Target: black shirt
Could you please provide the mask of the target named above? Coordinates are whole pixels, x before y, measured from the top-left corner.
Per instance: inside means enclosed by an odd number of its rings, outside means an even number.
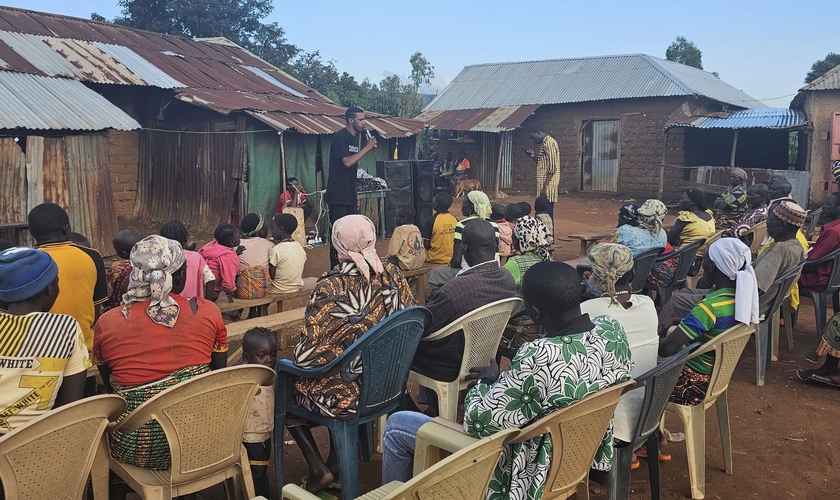
[[[356,182],[358,163],[345,168],[342,159],[357,154],[362,148],[361,132],[354,136],[345,128],[333,134],[330,152],[327,191],[324,199],[327,204],[356,206]]]

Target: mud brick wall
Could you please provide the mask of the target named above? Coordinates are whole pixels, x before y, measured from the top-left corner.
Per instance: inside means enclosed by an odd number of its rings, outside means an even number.
[[[111,130],[108,134],[109,157],[111,172],[111,178],[117,216],[129,218],[134,217],[134,209],[137,193],[139,156],[139,147],[140,131],[123,131]]]
[[[581,187],[581,130],[588,120],[620,120],[621,135],[619,141],[620,154],[619,195],[644,199],[657,196],[664,143],[663,128],[670,114],[685,102],[686,97],[668,97],[615,100],[586,103],[541,106],[514,134],[514,148],[512,172],[513,186],[519,186],[522,193],[536,193],[536,164],[522,152],[522,148],[535,148],[528,136],[528,128],[534,123],[541,123],[545,131],[558,141],[561,151],[562,176],[561,189],[577,192]],[[684,166],[684,136],[680,128],[671,129],[666,156],[666,164]],[[681,190],[677,184],[683,180],[683,170],[666,166],[663,186],[665,199],[678,197]]]

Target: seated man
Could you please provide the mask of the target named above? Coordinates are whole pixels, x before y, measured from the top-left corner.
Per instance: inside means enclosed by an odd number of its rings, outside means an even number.
[[[792,186],[788,180],[782,176],[778,175],[773,175],[770,180],[769,191],[769,197],[771,201],[773,200],[785,198],[791,198]]]
[[[461,244],[463,255],[469,267],[438,289],[426,306],[432,314],[432,321],[428,329],[429,333],[434,332],[473,310],[496,301],[517,296],[517,287],[510,273],[500,267],[496,259],[497,241],[495,230],[489,222],[482,220],[474,220],[464,227]],[[428,342],[421,342],[416,352],[413,363],[413,370],[438,380],[453,381],[458,377],[464,349],[464,336],[461,331],[444,339]]]
[[[494,360],[489,367],[473,370],[478,382],[468,392],[465,398],[464,430],[473,437],[482,438],[506,428],[523,427],[540,417],[567,406],[597,391],[629,379],[633,364],[624,330],[617,321],[607,316],[592,318],[580,311],[579,276],[574,268],[561,262],[542,262],[534,265],[525,273],[523,295],[527,312],[546,332],[543,337],[522,345],[505,373],[500,373]],[[492,499],[523,498],[540,498],[550,466],[551,443],[544,435],[522,443],[507,446],[493,475],[487,497]],[[416,435],[420,427],[433,419],[417,412],[398,412],[388,419],[383,444],[383,484],[395,480],[404,481],[411,479]],[[592,465],[596,470],[610,470],[613,448],[613,438],[611,429],[606,433]],[[600,361],[603,369],[592,369],[593,360]]]
[[[840,192],[833,192],[827,199],[823,207],[823,217],[830,221],[823,225],[818,238],[810,252],[801,276],[798,282],[803,289],[816,292],[822,292],[828,284],[833,265],[831,261],[815,266],[808,263],[827,255],[840,247]]]
[[[782,200],[771,204],[767,224],[768,234],[776,241],[758,256],[754,264],[757,285],[760,295],[760,312],[765,313],[764,308],[768,307],[777,293],[772,284],[778,277],[799,265],[804,257],[803,249],[797,239],[797,232],[804,223],[806,214],[802,208],[789,200]],[[710,292],[711,277],[705,275],[700,284],[706,283],[705,288],[690,289],[686,288],[675,294],[662,309],[659,316],[659,331],[661,336],[669,328],[677,324]]]
[[[737,222],[735,225],[724,231],[722,237],[737,237],[742,239],[748,246],[752,244],[752,235],[749,236],[749,241],[744,240],[744,235],[752,229],[752,227],[761,222],[767,220],[767,206],[769,194],[769,190],[765,184],[761,183],[757,183],[747,189],[747,204],[749,208]]]

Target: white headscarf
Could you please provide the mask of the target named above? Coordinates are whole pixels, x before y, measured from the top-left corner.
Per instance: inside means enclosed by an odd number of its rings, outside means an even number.
[[[730,279],[736,281],[735,312],[735,320],[744,324],[758,323],[759,315],[759,299],[755,273],[751,263],[751,251],[739,238],[722,238],[712,244],[707,251],[708,256],[719,270]]]

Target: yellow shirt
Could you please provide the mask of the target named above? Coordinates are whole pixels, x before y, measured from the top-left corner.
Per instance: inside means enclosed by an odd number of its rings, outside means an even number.
[[[0,314],[0,435],[5,433],[52,409],[64,378],[84,371],[91,366],[81,330],[77,321],[70,316],[40,312],[19,316]]]
[[[269,261],[270,265],[275,266],[275,275],[271,282],[271,293],[291,293],[299,291],[304,285],[302,275],[307,258],[306,253],[302,246],[297,241],[284,241],[275,245],[269,255]]]
[[[540,196],[544,183],[549,175],[554,175],[546,189],[546,196],[550,202],[557,202],[561,174],[561,158],[559,146],[555,139],[550,136],[546,136],[543,140],[538,154],[537,161],[536,175],[537,179],[537,196]]]
[[[395,228],[388,247],[388,251],[385,259],[396,257],[399,266],[401,270],[414,270],[423,266],[426,257],[426,253],[423,243],[423,239],[419,229],[414,224],[405,224]]]
[[[454,241],[455,228],[458,223],[457,219],[449,212],[435,214],[427,223],[426,229],[423,233],[423,238],[430,241],[430,247],[426,252],[426,262],[441,264],[449,264],[452,257]]]
[[[707,239],[715,234],[716,232],[714,215],[711,210],[705,210],[710,217],[710,221],[705,221],[692,212],[688,211],[680,211],[676,219],[687,223],[683,228],[680,234],[680,246],[682,247],[695,241],[702,238]],[[702,256],[702,252],[698,250],[697,257]]]
[[[93,349],[93,326],[96,318],[94,306],[105,303],[108,299],[108,292],[104,262],[96,250],[76,245],[70,242],[44,244],[37,248],[49,254],[55,261],[58,267],[59,295],[50,312],[72,316],[80,325],[88,351]]]

